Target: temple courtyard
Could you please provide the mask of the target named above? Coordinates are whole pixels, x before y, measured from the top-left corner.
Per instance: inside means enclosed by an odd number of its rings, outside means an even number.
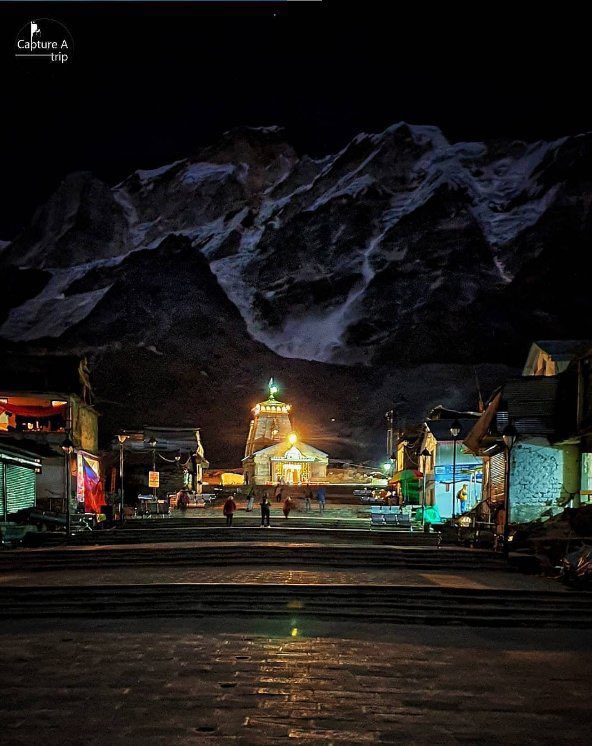
[[[0,643],[3,647],[0,702],[4,744],[229,744],[485,743],[584,744],[589,739],[592,651],[592,594],[571,592],[552,579],[516,573],[490,551],[397,544],[397,532],[324,528],[294,529],[283,523],[270,529],[222,526],[219,516],[175,529],[175,521],[152,519],[104,536],[102,544],[79,543],[0,552]],[[176,530],[193,541],[173,540]],[[166,536],[164,541],[149,541],[152,534]]]

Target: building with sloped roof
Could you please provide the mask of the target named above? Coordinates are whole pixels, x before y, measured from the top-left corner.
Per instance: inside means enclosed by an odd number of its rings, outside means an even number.
[[[572,361],[585,352],[592,349],[592,340],[540,340],[532,343],[523,369],[523,376],[554,376],[565,371]]]
[[[512,523],[528,522],[570,503],[579,493],[579,448],[576,438],[562,436],[559,426],[561,418],[561,392],[562,376],[527,376],[509,380],[493,394],[484,412],[464,439],[464,447],[484,459],[484,496],[492,513],[500,513],[505,507],[506,482],[508,475],[510,487],[509,497],[510,519]],[[508,454],[503,441],[503,432],[510,422],[515,427],[518,436],[507,463]]]
[[[18,447],[24,447],[42,455],[43,470],[37,475],[36,496],[38,507],[65,512],[67,489],[71,513],[90,509],[87,503],[89,481],[84,479],[84,471],[92,475],[93,483],[100,484],[102,473],[98,449],[98,413],[92,404],[93,395],[86,361],[72,356],[43,355],[35,356],[8,352],[0,366],[0,441]],[[61,448],[66,438],[72,440],[73,452],[66,454]],[[66,465],[70,471],[72,479],[66,479]]]
[[[463,439],[473,426],[478,416],[478,413],[460,412],[439,408],[438,419],[425,419],[422,437],[417,449],[418,453],[429,452],[431,457],[418,457],[418,467],[426,470],[426,494],[425,499],[427,506],[437,506],[441,518],[449,518],[473,507],[481,498],[482,460],[462,447]],[[460,430],[455,440],[450,430],[453,422],[458,423]],[[466,500],[460,501],[456,500],[457,494],[464,489],[467,496]]]

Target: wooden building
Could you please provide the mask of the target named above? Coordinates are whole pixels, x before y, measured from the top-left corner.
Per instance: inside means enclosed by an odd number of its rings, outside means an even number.
[[[98,485],[102,477],[98,447],[98,414],[92,404],[92,395],[86,362],[70,356],[40,356],[8,355],[0,369],[0,442],[13,447],[21,447],[42,457],[43,469],[37,474],[36,499],[40,508],[65,512],[66,484],[70,484],[70,512],[84,512],[86,492],[90,483]],[[68,439],[72,444],[71,454],[65,453],[61,446]],[[70,479],[66,479],[66,468],[70,471]]]

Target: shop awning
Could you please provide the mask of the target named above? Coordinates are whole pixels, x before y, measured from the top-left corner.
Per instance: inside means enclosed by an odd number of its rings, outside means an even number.
[[[407,469],[395,473],[389,481],[393,483],[399,482],[403,482],[414,481],[422,478],[423,474],[421,471],[413,469]]]
[[[389,483],[391,485],[398,485],[397,489],[404,501],[414,504],[419,502],[419,494],[423,472],[413,469],[407,469],[395,473]]]
[[[0,412],[6,412],[23,417],[47,418],[65,414],[66,403],[55,406],[28,406],[9,403],[5,404],[3,402],[0,406]]]

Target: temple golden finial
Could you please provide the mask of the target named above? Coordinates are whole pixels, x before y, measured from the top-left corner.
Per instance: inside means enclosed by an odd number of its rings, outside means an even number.
[[[275,385],[273,377],[271,377],[268,384],[269,392],[269,399],[273,400],[275,397],[275,395],[278,391],[278,387]]]

